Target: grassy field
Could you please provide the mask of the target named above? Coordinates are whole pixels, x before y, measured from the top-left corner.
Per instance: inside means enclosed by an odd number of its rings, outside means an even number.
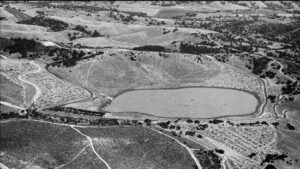
[[[95,155],[90,147],[87,147],[75,160],[70,163],[68,163],[60,168],[63,169],[84,169],[82,168],[89,169],[103,169],[107,168],[104,163],[100,161],[96,155]]]
[[[0,111],[4,113],[13,112],[19,112],[19,110],[11,107],[0,104]]]
[[[45,168],[54,168],[59,166],[64,169],[83,168],[105,168],[104,163],[100,161],[89,145],[89,143],[85,138],[70,127],[41,122],[25,120],[21,121],[8,121],[0,123],[1,131],[0,137],[1,141],[0,151],[2,154],[0,157],[0,162],[10,168],[40,167]],[[134,168],[180,168],[193,169],[195,164],[186,149],[174,141],[149,129],[142,127],[132,127],[91,128],[76,128],[83,133],[91,137],[94,147],[99,155],[113,168],[131,169]]]
[[[170,85],[179,86],[185,83],[200,83],[207,79],[212,78],[218,75],[220,67],[216,64],[207,60],[203,57],[194,56],[169,53],[161,54],[157,52],[121,51],[108,52],[89,61],[81,61],[75,66],[70,68],[56,67],[50,67],[51,71],[77,84],[83,85],[87,82],[87,86],[90,90],[102,92],[112,95],[116,95],[121,91],[138,87],[158,85]]]
[[[14,104],[20,105],[23,104],[22,90],[23,90],[22,86],[19,85],[6,78],[4,75],[0,74],[0,82],[1,80],[0,87],[0,96],[1,100],[13,103]]]
[[[177,143],[164,136],[157,133],[149,129],[142,127],[114,127],[112,128],[77,128],[81,131],[92,138],[94,146],[99,155],[113,168],[118,168],[129,169],[136,168],[134,169],[145,168],[167,168],[177,169],[187,168],[185,169],[194,168],[195,164],[185,148],[182,147]]]
[[[24,98],[24,102],[28,105],[31,104],[33,98],[36,92],[36,90],[32,85],[26,84],[25,86],[24,84],[26,94]]]
[[[11,121],[9,122],[4,122],[0,123],[1,131],[0,139],[1,143],[0,151],[5,154],[0,159],[1,163],[2,163],[10,168],[15,167],[22,164],[22,161],[30,163],[35,166],[39,166],[43,168],[53,168],[59,166],[68,162],[72,160],[76,155],[83,147],[87,140],[78,133],[72,129],[68,127],[39,122],[27,121]],[[5,161],[4,158],[7,158],[11,156],[14,160],[9,161]]]

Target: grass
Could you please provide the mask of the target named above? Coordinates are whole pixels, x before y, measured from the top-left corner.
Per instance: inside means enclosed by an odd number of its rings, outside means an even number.
[[[181,168],[194,168],[195,163],[185,148],[181,147],[179,144],[174,141],[147,128],[141,127],[124,127],[102,128],[79,128],[83,133],[91,137],[93,141],[94,146],[99,155],[113,168],[174,168],[172,169]]]
[[[19,165],[21,160],[26,162],[30,162],[34,165],[39,166],[43,168],[53,168],[68,162],[75,157],[78,152],[83,148],[83,144],[87,140],[78,133],[69,127],[62,126],[45,123],[30,121],[11,121],[0,123],[1,131],[0,139],[1,141],[1,152],[4,152],[6,157],[12,156],[19,161]],[[10,165],[10,161],[0,161],[5,165]]]
[[[31,104],[33,98],[36,92],[36,90],[32,85],[26,84],[25,86],[24,84],[26,94],[24,100],[27,105]]]
[[[6,11],[12,14],[17,18],[20,20],[27,20],[31,18],[32,17],[14,8],[5,8]]]
[[[77,84],[82,85],[86,83],[86,79],[88,79],[87,88],[94,91],[104,92],[110,95],[115,95],[124,90],[145,86],[158,85],[174,84],[175,87],[187,83],[193,83],[197,84],[216,76],[219,74],[219,67],[215,64],[202,58],[203,64],[199,62],[195,56],[171,53],[163,54],[164,56],[157,52],[122,51],[116,51],[104,54],[95,58],[91,59],[91,61],[81,61],[71,69],[60,67],[56,67],[50,68],[52,72]],[[89,77],[86,76],[89,69]]]
[[[0,110],[2,113],[15,112],[19,112],[19,110],[11,107],[0,104]]]
[[[19,85],[13,82],[4,76],[5,75],[0,74],[0,96],[1,100],[9,102],[20,105],[21,104],[23,104],[22,89],[23,91],[22,86]]]
[[[164,8],[160,9],[156,14],[155,17],[164,18],[168,18],[180,16],[184,16],[186,13],[190,13],[197,12],[199,11],[189,10],[184,9],[168,8]]]
[[[81,169],[85,168],[90,169],[103,168],[107,168],[104,163],[100,161],[96,155],[95,155],[90,147],[87,147],[75,160],[68,164],[62,167],[61,169]]]

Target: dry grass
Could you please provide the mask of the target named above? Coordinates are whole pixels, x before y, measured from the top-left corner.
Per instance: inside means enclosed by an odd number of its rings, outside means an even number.
[[[47,28],[46,28],[39,26],[33,25],[17,24],[8,22],[4,21],[6,22],[1,22],[0,28],[1,30],[1,37],[14,38],[19,38],[34,39],[45,40],[55,42],[68,43],[69,41],[68,35],[66,35],[70,32],[68,30],[59,32],[47,32]]]
[[[12,166],[9,168],[15,168],[22,164],[22,162],[33,165],[38,166],[42,168],[54,168],[67,162],[71,161],[84,146],[86,139],[78,133],[69,127],[65,126],[53,125],[48,123],[44,123],[31,121],[12,121],[8,122],[0,123],[1,131],[1,151],[5,155],[1,156],[0,162],[8,166]],[[3,159],[10,157],[14,159],[8,160]]]
[[[4,17],[10,22],[15,22],[19,21],[14,15],[8,12],[2,8],[0,8],[0,12],[2,17]]]
[[[172,169],[181,168],[192,169],[194,166],[194,162],[186,150],[177,143],[168,138],[153,131],[149,129],[141,127],[114,127],[112,128],[80,128],[81,131],[91,137],[93,141],[94,146],[96,150],[103,159],[113,168],[174,168]]]
[[[23,95],[22,90],[23,92],[23,87],[17,84],[2,74],[0,74],[0,97],[2,101],[6,101],[17,105],[22,105],[23,103]]]

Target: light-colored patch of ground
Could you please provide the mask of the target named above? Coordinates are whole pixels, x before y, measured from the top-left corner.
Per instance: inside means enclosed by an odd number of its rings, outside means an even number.
[[[80,38],[73,41],[72,41],[74,45],[79,44],[83,46],[96,47],[123,47],[130,48],[138,46],[139,45],[136,45],[124,42],[117,41],[109,38],[103,37],[98,37],[96,38]]]
[[[225,1],[224,2],[218,1],[214,1],[216,2],[212,2],[207,5],[207,6],[218,9],[219,10],[235,10],[239,9],[240,10],[245,10],[250,8],[246,7],[230,3]]]
[[[149,4],[151,2],[143,2],[135,3],[125,2],[119,1],[118,3],[117,1],[115,5],[119,7],[117,8],[121,11],[129,11],[140,12],[147,13],[148,16],[153,16],[162,8],[158,6],[154,6]]]

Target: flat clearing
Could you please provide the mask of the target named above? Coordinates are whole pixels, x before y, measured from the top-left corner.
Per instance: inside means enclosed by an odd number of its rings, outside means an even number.
[[[194,162],[186,149],[174,141],[169,138],[147,128],[141,127],[122,127],[100,128],[77,128],[85,134],[91,137],[94,146],[97,152],[110,166],[112,168],[136,169],[141,168],[165,168],[180,169],[184,168],[187,169],[194,168]]]
[[[236,90],[216,88],[182,88],[184,89],[162,90],[136,90],[124,93],[114,99],[111,105],[107,106],[104,110],[115,112],[136,112],[145,113],[157,116],[166,117],[179,117],[202,118],[208,118],[231,115],[242,115],[254,113],[258,104],[258,100],[252,95],[248,93]]]

